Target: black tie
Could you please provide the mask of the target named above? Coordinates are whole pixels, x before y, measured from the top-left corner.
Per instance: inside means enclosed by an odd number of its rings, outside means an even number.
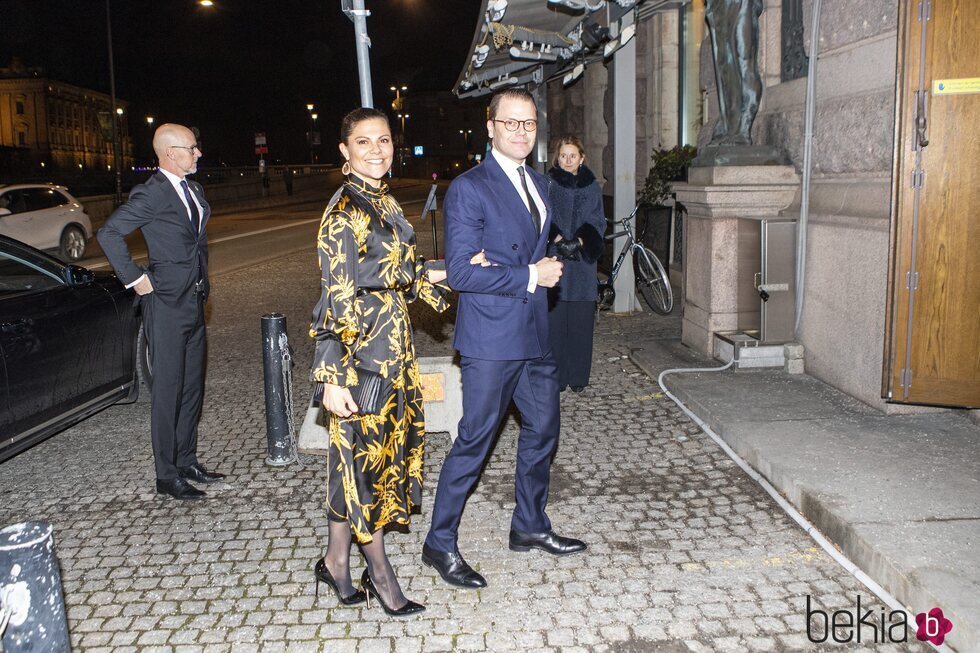
[[[180,184],[184,193],[190,211],[191,221],[194,227],[195,234],[200,232],[200,214],[196,203],[193,198],[186,180],[181,180]]]
[[[520,165],[517,169],[519,174],[522,187],[527,199],[529,210],[533,220],[537,233],[540,233],[542,228],[541,223],[541,217],[537,206],[529,190],[526,180],[524,167]]]

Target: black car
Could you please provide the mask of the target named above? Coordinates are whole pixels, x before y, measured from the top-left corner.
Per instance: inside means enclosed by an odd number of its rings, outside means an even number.
[[[142,368],[137,361],[147,361],[138,304],[133,290],[129,290],[110,272],[93,272],[76,265],[66,265],[55,258],[15,240],[0,235],[0,462],[111,404],[137,399]]]

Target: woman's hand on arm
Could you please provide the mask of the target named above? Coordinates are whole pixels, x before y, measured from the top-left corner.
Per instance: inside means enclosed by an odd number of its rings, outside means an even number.
[[[325,409],[339,417],[344,418],[358,412],[358,408],[348,388],[332,384],[325,383],[322,404]]]

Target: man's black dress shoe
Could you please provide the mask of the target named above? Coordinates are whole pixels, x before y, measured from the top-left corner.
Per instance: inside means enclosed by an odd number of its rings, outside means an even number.
[[[157,480],[156,485],[157,493],[169,495],[178,500],[191,500],[202,499],[206,497],[206,493],[194,487],[181,477],[173,479]]]
[[[474,589],[486,587],[487,583],[483,576],[478,573],[469,566],[458,552],[448,553],[435,550],[424,543],[421,558],[423,563],[430,567],[434,568],[447,583],[458,587]]]
[[[213,483],[225,478],[225,475],[220,473],[207,471],[201,464],[198,463],[187,467],[178,468],[178,474],[180,478],[188,481],[192,481],[200,483]]]
[[[537,548],[553,555],[567,555],[586,550],[586,544],[580,540],[560,536],[551,531],[540,533],[526,533],[511,528],[509,540],[509,548],[514,551],[525,552],[533,548]]]

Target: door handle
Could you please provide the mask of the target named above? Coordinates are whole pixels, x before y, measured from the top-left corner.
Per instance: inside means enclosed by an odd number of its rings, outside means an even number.
[[[916,138],[917,150],[926,147],[929,143],[926,133],[927,129],[926,102],[926,91],[916,91],[916,115],[915,119],[916,133]]]

